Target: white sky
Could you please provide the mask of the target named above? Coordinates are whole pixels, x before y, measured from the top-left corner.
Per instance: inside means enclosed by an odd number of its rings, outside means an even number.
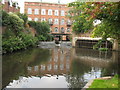
[[[17,1],[18,2],[21,9],[20,10],[21,13],[24,13],[24,3],[25,1],[32,2],[40,2],[41,0],[14,0],[12,1]],[[60,0],[60,3],[66,4],[72,2],[76,1],[74,0]],[[57,3],[58,3],[58,0],[42,0],[43,3],[44,2]]]

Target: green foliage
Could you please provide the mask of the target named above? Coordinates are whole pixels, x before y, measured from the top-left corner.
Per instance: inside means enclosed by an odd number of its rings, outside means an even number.
[[[109,38],[118,39],[116,40],[120,41],[120,31],[119,27],[120,23],[120,2],[85,2],[87,3],[81,2],[74,2],[69,4],[69,8],[70,7],[74,8],[70,11],[71,14],[70,19],[71,17],[75,21],[73,25],[73,31],[77,31],[77,33],[86,32],[88,30],[93,28],[92,26],[93,24],[92,22],[97,19],[98,21],[99,19],[102,23],[101,24],[96,26],[95,28],[94,26],[93,36],[94,37],[99,37],[106,38],[111,37]],[[83,19],[81,18],[82,16],[83,18]]]
[[[31,27],[35,28],[38,35],[43,35],[43,36],[47,35],[50,31],[50,27],[48,23],[44,22],[39,22],[33,21],[29,21],[28,23]]]
[[[32,35],[28,34],[20,33],[22,34],[18,37],[10,37],[7,39],[3,38],[2,49],[3,47],[3,53],[16,51],[17,50],[21,49],[25,49],[30,46],[35,46],[37,42],[37,38],[35,37],[34,39]]]
[[[83,7],[86,7],[86,4],[84,3],[76,2],[72,2],[74,3],[70,3],[69,6],[70,7],[74,8],[72,9],[68,12],[72,15],[67,16],[70,18],[74,21],[73,24],[73,32],[77,33],[75,34],[83,33],[87,32],[89,30],[93,27],[93,23],[92,25],[93,21],[91,20],[89,20],[85,19],[89,17],[90,16],[82,12],[86,9]]]
[[[47,41],[45,40],[49,41],[52,40],[53,36],[49,34],[50,32],[50,27],[48,23],[46,22],[39,22],[33,21],[29,21],[28,24],[36,30],[38,39],[41,41]]]
[[[108,51],[108,48],[99,48],[99,51]]]
[[[107,79],[109,80],[104,79],[106,80],[99,79],[95,79],[90,87],[91,88],[116,88],[117,90],[118,86],[118,75],[116,75],[111,79]],[[89,89],[88,88],[88,90],[89,90]]]
[[[4,11],[2,13],[3,18],[2,16],[2,25],[8,28],[12,31],[13,31],[16,36],[20,33],[18,32],[20,32],[24,29],[23,26],[23,20],[19,18],[16,14],[12,13],[9,13],[9,14]]]
[[[28,16],[25,14],[17,13],[17,14],[21,20],[22,19],[24,22],[24,27],[26,27],[26,25],[28,22]]]
[[[38,38],[38,40],[43,41],[47,40],[47,38],[42,35],[37,36]]]
[[[27,16],[24,14],[19,14],[19,16],[17,16],[17,15],[13,13],[9,13],[9,14],[4,11],[2,12],[3,16],[2,20],[2,24],[6,29],[4,31],[3,36],[2,34],[3,41],[2,45],[3,53],[10,52],[12,52],[20,49],[24,49],[30,46],[35,46],[38,40],[37,37],[33,37],[30,33],[28,29],[28,28],[23,27],[25,26],[26,23],[27,25]]]

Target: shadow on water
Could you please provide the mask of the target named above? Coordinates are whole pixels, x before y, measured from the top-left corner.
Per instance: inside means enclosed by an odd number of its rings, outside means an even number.
[[[30,49],[23,51],[10,54],[3,55],[3,74],[3,88],[6,87],[13,87],[16,85],[16,87],[16,89],[18,84],[19,88],[24,87],[19,85],[23,85],[22,84],[26,85],[25,88],[28,87],[35,88],[55,88],[53,87],[60,88],[82,88],[88,81],[92,79],[97,78],[104,76],[113,75],[117,73],[118,73],[118,61],[120,57],[120,56],[119,52],[102,52],[94,50],[88,49],[73,48],[59,47],[56,47],[48,49],[42,48],[38,48]],[[25,79],[29,82],[17,82],[17,81],[26,81],[23,79]],[[18,83],[16,84],[14,83],[16,82]],[[37,84],[40,83],[40,85]],[[46,85],[47,83],[47,87]]]

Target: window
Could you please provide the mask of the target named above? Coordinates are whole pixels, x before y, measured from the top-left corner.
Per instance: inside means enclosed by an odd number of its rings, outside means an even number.
[[[58,69],[58,65],[56,65],[58,64],[54,65],[54,70],[57,70]]]
[[[46,19],[44,18],[42,18],[41,21],[46,21]]]
[[[41,70],[45,70],[45,65],[41,65]]]
[[[28,14],[32,14],[32,9],[30,8],[28,8]]]
[[[38,18],[34,18],[34,21],[38,21]]]
[[[60,64],[60,70],[63,70],[64,69],[64,65],[62,64]]]
[[[58,16],[59,12],[58,14],[58,10],[55,10],[54,15],[57,16]]]
[[[58,22],[58,19],[55,19],[54,22],[54,24],[58,24],[59,20]]]
[[[49,72],[52,68],[52,65],[50,63],[47,67],[47,68]]]
[[[35,15],[38,15],[39,13],[39,9],[35,9],[34,12]]]
[[[55,27],[54,32],[58,32],[58,27]]]
[[[72,21],[68,20],[66,21],[69,23]]]
[[[28,20],[31,21],[32,21],[32,18],[28,17]]]
[[[48,11],[48,15],[52,15],[52,10],[50,8]]]
[[[61,16],[65,16],[65,13],[62,9],[61,14]]]
[[[52,19],[50,17],[48,20],[49,24],[53,23],[52,22]]]
[[[41,10],[41,15],[46,15],[46,10],[44,9]]]
[[[70,28],[67,28],[67,32],[70,32]]]
[[[61,31],[61,33],[64,33],[64,28],[62,26]]]
[[[34,69],[34,71],[38,71],[38,66],[35,66]]]
[[[64,23],[64,19],[61,20],[61,25],[65,24]]]

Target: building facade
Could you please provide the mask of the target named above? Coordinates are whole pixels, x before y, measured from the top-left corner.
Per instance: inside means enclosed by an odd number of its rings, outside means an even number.
[[[7,12],[20,12],[20,8],[18,4],[18,2],[12,2],[12,0],[3,0],[0,2],[0,6],[3,8],[1,9]]]
[[[25,2],[25,8],[24,12],[28,15],[28,20],[41,21],[47,21],[49,23],[50,27],[51,34],[54,35],[55,39],[56,37],[60,40],[69,40],[71,33],[72,29],[71,27],[72,23],[71,20],[66,17],[67,14],[68,16],[68,11],[71,9],[65,4],[51,3],[31,2]]]

